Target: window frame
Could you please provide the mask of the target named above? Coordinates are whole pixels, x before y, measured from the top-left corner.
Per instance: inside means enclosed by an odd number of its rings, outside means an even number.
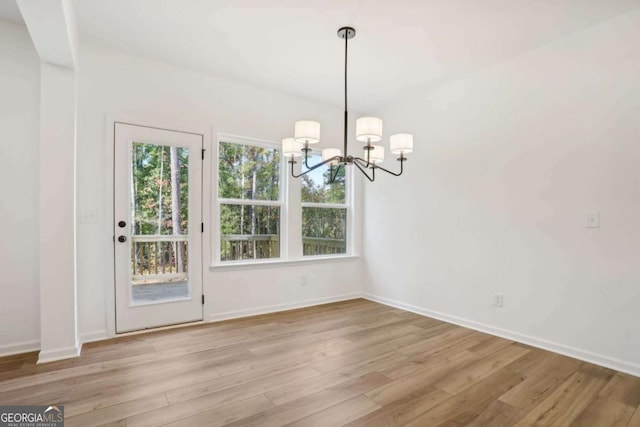
[[[211,271],[240,270],[247,268],[263,268],[271,266],[308,264],[313,263],[349,261],[359,257],[360,232],[355,225],[357,212],[356,207],[360,205],[359,197],[355,190],[361,188],[360,180],[355,179],[352,169],[347,166],[345,176],[345,204],[317,204],[309,202],[301,203],[302,191],[301,179],[291,177],[289,158],[282,155],[281,144],[273,141],[214,131],[212,139],[213,144],[211,173],[207,179],[211,186],[211,203],[208,204],[211,216],[210,240],[210,266]],[[261,201],[219,198],[219,164],[220,142],[227,142],[245,145],[252,145],[277,150],[280,154],[279,197],[277,201]],[[280,254],[279,258],[247,259],[221,261],[220,205],[227,202],[234,204],[280,206]],[[302,207],[319,207],[346,208],[346,252],[341,254],[312,255],[304,256],[302,238]],[[302,158],[297,157],[295,171],[300,171]],[[321,155],[321,149],[315,149],[311,153]]]
[[[352,207],[353,203],[352,194],[353,190],[352,175],[352,168],[345,165],[345,199],[344,203],[330,203],[302,202],[302,184],[299,185],[300,197],[300,244],[303,246],[303,240],[304,236],[302,234],[303,220],[302,213],[304,208],[323,208],[346,209],[345,229],[345,252],[340,254],[304,255],[304,248],[302,248],[300,255],[301,259],[330,258],[338,258],[347,256],[351,256],[353,246],[352,241],[354,237],[352,232],[353,222],[353,211]],[[311,155],[318,155],[321,159],[322,154],[321,150],[312,148]],[[299,163],[305,161],[298,158]]]
[[[214,242],[212,266],[224,266],[238,264],[256,264],[268,262],[280,262],[288,259],[288,219],[286,203],[286,196],[288,192],[288,183],[284,174],[286,161],[282,153],[280,144],[271,141],[223,133],[219,133],[216,138],[215,155],[215,177],[212,181],[214,185],[214,203],[213,211],[214,217],[212,235]],[[221,142],[231,143],[240,145],[274,149],[279,153],[278,200],[264,200],[221,198],[219,184],[220,173],[219,166],[220,146]],[[221,223],[220,219],[221,205],[227,205],[264,206],[279,207],[280,211],[279,220],[279,228],[280,232],[279,241],[280,245],[278,257],[254,259],[226,260],[221,259],[222,252],[221,243]]]

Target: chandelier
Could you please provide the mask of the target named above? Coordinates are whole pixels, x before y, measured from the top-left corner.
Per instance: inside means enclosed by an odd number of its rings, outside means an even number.
[[[382,119],[374,117],[361,117],[356,120],[356,141],[365,142],[363,157],[357,157],[348,154],[347,146],[348,124],[347,93],[347,73],[348,41],[355,37],[356,32],[354,28],[348,27],[341,27],[337,33],[339,38],[345,40],[344,69],[344,133],[343,150],[336,148],[326,148],[322,150],[322,161],[315,165],[308,165],[309,154],[312,150],[310,146],[320,142],[320,123],[312,120],[302,120],[295,122],[293,138],[286,138],[282,140],[282,149],[284,157],[290,157],[291,175],[295,178],[303,176],[324,165],[329,164],[330,170],[328,182],[333,184],[340,170],[347,165],[355,165],[372,183],[375,179],[376,171],[382,171],[395,176],[399,176],[403,173],[404,163],[407,159],[405,155],[413,152],[413,135],[405,133],[395,134],[390,137],[390,153],[400,156],[396,159],[400,164],[399,172],[394,172],[380,166],[385,156],[385,146],[372,144],[382,141]],[[302,157],[306,170],[297,175],[294,171],[294,166],[298,157]]]

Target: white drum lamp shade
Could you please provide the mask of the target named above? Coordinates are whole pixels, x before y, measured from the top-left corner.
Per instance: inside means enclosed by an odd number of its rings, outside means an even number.
[[[285,157],[302,157],[302,152],[303,144],[295,140],[295,138],[286,138],[282,140],[282,152]]]
[[[375,164],[384,162],[385,150],[384,146],[380,145],[373,145],[373,149],[369,150],[369,162],[373,163]],[[364,155],[364,159],[367,159],[367,150],[365,150]]]
[[[295,122],[295,128],[294,137],[297,142],[313,144],[320,142],[320,123],[315,121],[307,120],[303,120]]]
[[[361,142],[377,142],[381,141],[382,137],[382,133],[383,123],[381,119],[373,117],[362,117],[357,119],[356,124],[356,139]]]
[[[341,154],[341,150],[336,148],[327,148],[322,150],[322,157],[323,161],[327,160],[333,157],[342,155]],[[329,164],[334,166],[338,164],[338,160],[334,160],[329,163]]]
[[[390,137],[390,149],[391,153],[396,154],[407,154],[413,152],[413,136],[410,134],[395,134]]]

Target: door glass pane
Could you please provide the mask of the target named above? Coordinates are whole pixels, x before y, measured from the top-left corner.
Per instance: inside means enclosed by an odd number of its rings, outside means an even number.
[[[189,206],[188,193],[189,149],[184,147],[164,146],[146,143],[133,142],[131,161],[131,281],[132,302],[143,303],[189,297],[188,272],[188,260]]]

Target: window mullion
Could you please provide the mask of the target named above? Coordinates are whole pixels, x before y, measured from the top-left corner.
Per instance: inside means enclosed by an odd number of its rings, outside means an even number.
[[[305,207],[309,207],[316,208],[314,207],[323,208],[330,208],[345,209],[349,208],[349,205],[345,204],[325,203],[304,202],[300,204],[303,208]]]
[[[265,200],[238,199],[218,199],[218,203],[221,204],[245,205],[250,205],[273,206],[282,206],[282,202],[278,200],[273,201]]]

